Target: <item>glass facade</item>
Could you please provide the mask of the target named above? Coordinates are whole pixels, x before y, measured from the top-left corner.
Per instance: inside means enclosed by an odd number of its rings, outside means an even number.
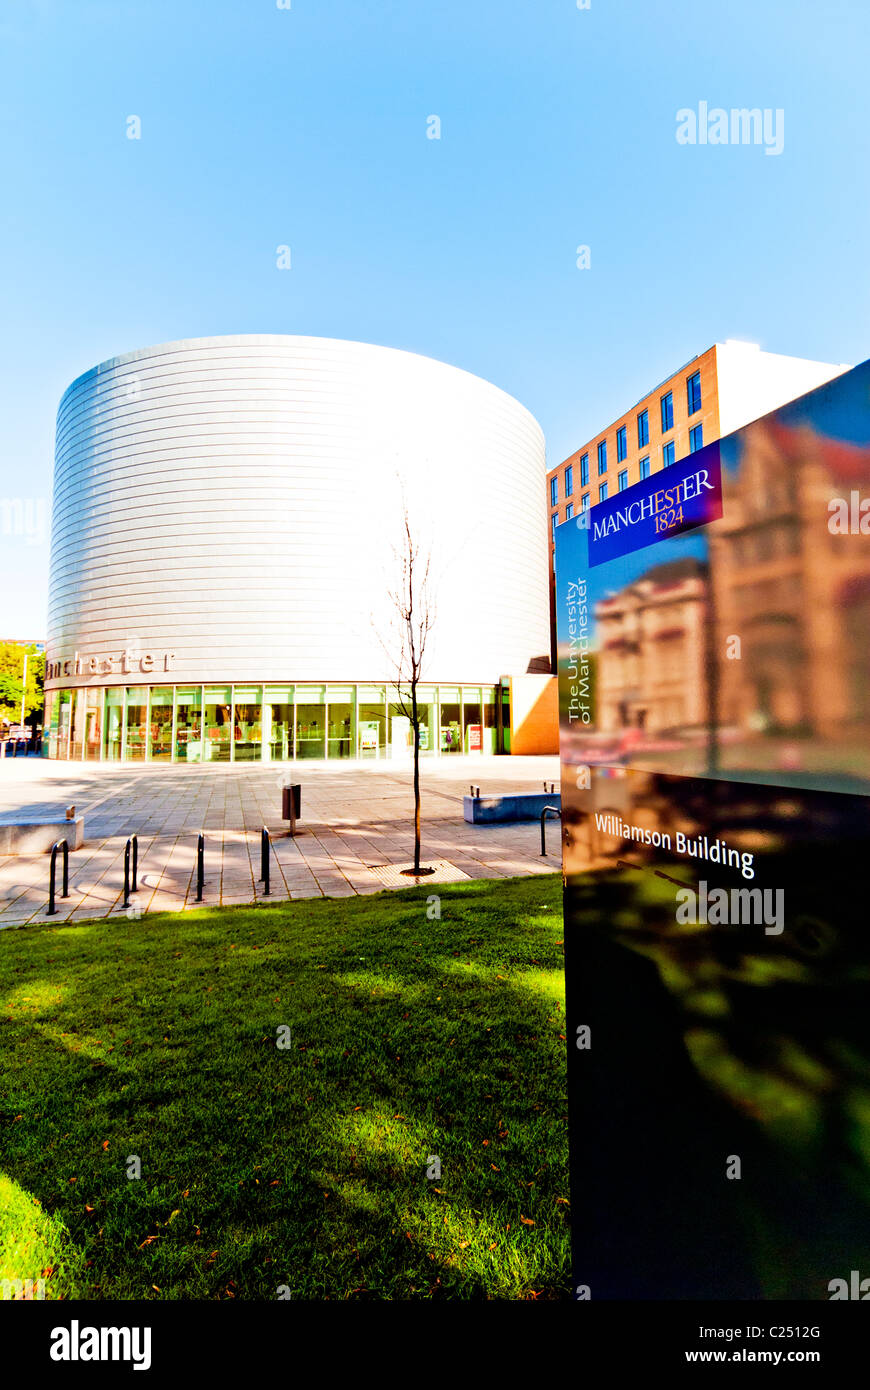
[[[281,686],[279,685],[116,687],[49,691],[45,702],[48,756],[62,759],[175,763],[210,761],[282,762],[306,759],[407,759],[413,752],[410,691],[389,686],[313,684]],[[509,697],[497,687],[420,685],[417,690],[420,752],[428,757],[464,752],[509,752],[509,712],[500,723],[497,716],[499,700]]]

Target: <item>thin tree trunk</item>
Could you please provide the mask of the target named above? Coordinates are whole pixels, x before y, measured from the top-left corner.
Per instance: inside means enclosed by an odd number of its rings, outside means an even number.
[[[421,844],[421,821],[420,774],[419,761],[420,757],[419,740],[419,721],[417,701],[416,678],[413,678],[411,686],[412,708],[412,734],[414,742],[414,792],[415,814],[415,836],[414,869],[417,874],[420,870]]]

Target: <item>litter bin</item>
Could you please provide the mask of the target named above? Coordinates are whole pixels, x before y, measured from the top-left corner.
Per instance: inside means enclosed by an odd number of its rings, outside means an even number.
[[[291,821],[291,831],[295,829],[295,821],[301,817],[301,784],[287,784],[282,787],[282,819]]]

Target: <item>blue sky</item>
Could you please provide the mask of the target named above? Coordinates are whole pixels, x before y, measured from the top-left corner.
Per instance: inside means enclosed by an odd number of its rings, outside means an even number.
[[[734,0],[714,6],[679,0],[592,0],[587,11],[566,0],[297,0],[288,11],[269,0],[4,0],[0,11],[0,499],[26,501],[30,511],[3,512],[2,577],[7,609],[0,636],[44,633],[48,546],[38,524],[50,497],[54,420],[60,395],[75,375],[111,355],[173,338],[236,332],[289,332],[361,339],[429,354],[486,377],[524,401],[542,424],[554,464],[696,352],[725,337],[746,337],[773,351],[854,363],[868,358],[869,101],[866,78],[870,9],[862,0]],[[676,111],[703,102],[784,110],[784,149],[677,144]],[[276,269],[276,247],[291,246],[292,270]],[[129,115],[142,119],[141,140],[125,138]],[[425,138],[430,115],[441,117],[441,140]],[[591,247],[591,269],[575,266],[579,244]]]

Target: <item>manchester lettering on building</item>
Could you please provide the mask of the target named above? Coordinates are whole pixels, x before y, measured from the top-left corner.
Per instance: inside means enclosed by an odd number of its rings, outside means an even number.
[[[100,677],[121,674],[168,672],[172,671],[175,653],[167,651],[157,653],[129,648],[118,654],[102,655],[89,655],[76,652],[71,659],[46,662],[45,681],[77,677]]]

